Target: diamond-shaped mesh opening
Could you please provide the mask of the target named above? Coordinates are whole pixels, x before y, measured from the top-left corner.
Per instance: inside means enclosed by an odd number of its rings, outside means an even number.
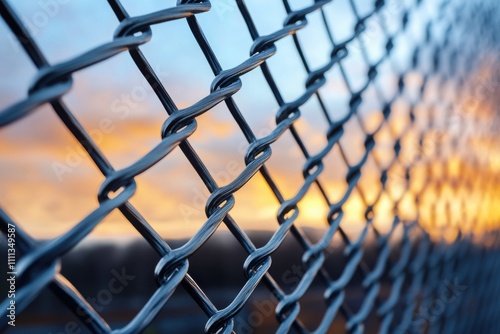
[[[0,126],[1,152],[0,222],[9,270],[15,271],[16,285],[4,279],[1,330],[13,325],[11,288],[16,287],[18,326],[21,330],[109,332],[109,328],[125,332],[289,333],[364,332],[402,333],[422,329],[446,333],[493,332],[498,316],[496,271],[498,254],[498,110],[498,5],[493,1],[380,1],[338,0],[265,2],[201,1],[140,2],[111,0],[106,4],[48,2],[13,4],[0,0],[3,36]]]

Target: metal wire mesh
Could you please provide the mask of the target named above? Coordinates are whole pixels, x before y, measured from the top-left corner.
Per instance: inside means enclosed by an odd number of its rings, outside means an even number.
[[[230,333],[236,330],[235,319],[259,285],[264,285],[278,301],[274,312],[279,324],[277,332],[326,333],[335,321],[342,320],[348,333],[376,332],[385,333],[425,332],[454,333],[494,333],[499,313],[498,254],[498,234],[494,226],[498,221],[498,172],[492,169],[491,157],[498,140],[496,132],[498,96],[493,93],[481,100],[481,111],[464,116],[458,109],[462,99],[476,91],[478,81],[473,78],[489,56],[498,57],[499,36],[497,32],[499,5],[493,1],[440,1],[439,13],[425,22],[412,24],[413,16],[427,1],[416,0],[403,2],[400,16],[391,19],[399,24],[398,30],[392,33],[381,19],[386,51],[375,61],[367,55],[372,42],[362,38],[368,23],[382,15],[386,4],[381,0],[371,2],[371,10],[361,15],[356,0],[347,2],[356,18],[355,28],[347,39],[338,40],[326,16],[327,11],[334,11],[336,0],[316,0],[293,10],[289,0],[282,1],[288,15],[280,30],[261,36],[244,1],[235,2],[253,40],[248,59],[233,68],[222,68],[196,17],[212,10],[210,1],[178,1],[176,6],[141,16],[131,17],[119,0],[108,0],[119,22],[112,41],[59,64],[50,64],[19,17],[6,1],[0,1],[0,14],[39,71],[26,98],[0,112],[0,126],[4,127],[37,110],[42,104],[50,104],[59,118],[82,146],[105,177],[98,194],[99,206],[65,234],[41,244],[13,221],[4,210],[0,210],[1,229],[7,236],[9,223],[17,226],[17,246],[21,256],[17,266],[17,311],[22,312],[44,288],[48,287],[72,310],[84,310],[76,314],[91,331],[98,333],[134,333],[144,331],[168,302],[175,289],[184,288],[207,316],[205,331],[209,333]],[[72,89],[72,74],[127,51],[156,94],[168,115],[161,129],[162,142],[133,164],[116,171],[61,98]],[[154,272],[158,287],[149,300],[126,326],[113,329],[60,272],[60,258],[83,241],[100,222],[115,209],[119,210],[161,257]],[[136,177],[164,159],[178,146],[211,193],[205,205],[206,221],[185,245],[173,249],[129,201],[136,190]],[[185,19],[214,74],[209,96],[188,107],[179,110],[139,47],[154,38],[151,26]],[[189,258],[211,237],[222,223],[248,254],[244,266],[246,282],[232,302],[218,309],[190,275]],[[188,140],[197,128],[197,119],[220,103],[224,102],[249,144],[244,158],[245,170],[226,185],[220,187]],[[257,248],[230,213],[236,202],[234,195],[257,174],[261,173],[280,205],[273,235],[265,245]],[[260,70],[280,108],[274,111],[277,126],[267,135],[259,138],[252,130],[233,97],[245,88],[240,78],[249,72]],[[299,190],[293,197],[285,198],[266,167],[274,144],[285,133],[290,133],[305,158]],[[292,38],[307,74],[303,94],[293,101],[285,101],[267,61],[280,51],[277,42]],[[304,273],[292,291],[286,291],[270,273],[274,253],[291,234],[302,247]],[[326,146],[314,154],[309,151],[294,123],[301,117],[301,107],[313,97],[317,99],[328,128]],[[296,224],[300,203],[313,185],[317,186],[328,208],[324,233],[316,243]],[[318,68],[312,68],[300,38],[300,31],[308,26],[308,15],[319,13],[330,43],[331,55],[329,62]],[[317,328],[310,328],[300,319],[301,299],[306,296],[315,278],[322,282],[325,311]],[[335,162],[347,168],[345,193],[334,201],[325,189],[324,160],[334,149],[340,150],[342,159]],[[364,205],[365,226],[357,238],[352,238],[341,227],[346,202],[354,191],[360,195]],[[349,110],[329,110],[323,100],[329,92],[327,74],[336,68],[350,95]],[[351,148],[340,140],[346,136],[348,122],[356,122],[363,131],[365,152],[355,164],[350,163],[346,153]],[[351,57],[353,44],[361,44],[359,51],[368,70],[359,89],[353,87],[342,63]],[[368,90],[373,90],[381,107],[379,124],[369,129],[359,109],[364,105]],[[334,278],[326,264],[333,236],[340,236],[344,247],[341,275]],[[373,222],[377,217],[376,208],[383,197],[389,198],[393,215],[390,229],[386,232],[379,231]],[[358,184],[369,160],[373,161],[381,181],[374,197]],[[406,41],[400,46],[400,35],[411,29],[426,30],[424,42]],[[395,59],[400,48],[413,54],[410,68],[400,68]],[[488,63],[491,92],[498,92],[497,62]],[[367,233],[375,234],[374,263],[366,259]],[[399,100],[410,105],[398,122],[393,115]],[[2,328],[7,328],[8,302],[5,298],[0,307]],[[349,288],[362,298],[358,305],[349,304]],[[384,159],[376,152],[380,147],[391,152],[391,159]],[[391,147],[383,147],[382,132],[389,134]],[[443,284],[452,285],[452,290],[443,292]],[[464,122],[474,130],[465,134]],[[397,88],[389,95],[391,82]],[[352,278],[357,275],[362,278],[359,284]]]

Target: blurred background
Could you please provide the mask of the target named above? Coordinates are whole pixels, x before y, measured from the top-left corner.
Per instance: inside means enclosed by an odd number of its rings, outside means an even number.
[[[343,306],[327,331],[338,333],[347,332],[355,314],[361,314],[365,333],[379,332],[389,320],[389,333],[404,332],[397,324],[400,318],[410,332],[425,332],[436,319],[443,319],[442,333],[452,330],[444,324],[464,313],[470,324],[461,330],[484,328],[483,333],[495,333],[475,312],[478,303],[492,302],[476,290],[479,280],[493,294],[499,290],[492,280],[496,269],[497,233],[500,214],[499,198],[498,105],[500,79],[498,33],[498,5],[491,1],[423,1],[405,0],[371,1],[249,1],[244,3],[260,37],[282,30],[289,13],[321,3],[321,9],[308,13],[305,27],[275,42],[276,53],[265,61],[281,98],[277,98],[262,70],[255,68],[240,76],[242,88],[231,97],[257,139],[266,137],[277,128],[276,115],[285,102],[302,100],[311,73],[332,62],[334,45],[345,45],[346,56],[323,72],[324,84],[299,104],[300,116],[271,146],[272,155],[265,163],[267,174],[257,173],[234,194],[235,204],[229,214],[258,249],[273,241],[280,225],[277,216],[283,202],[300,196],[293,224],[313,245],[318,243],[326,254],[322,266],[334,282],[341,279],[360,248],[363,266],[348,278]],[[47,102],[20,119],[0,128],[0,208],[41,246],[63,236],[100,206],[97,195],[106,178]],[[128,52],[123,52],[72,74],[72,88],[60,98],[117,171],[133,164],[162,142],[162,125],[170,116]],[[161,257],[116,207],[61,258],[60,272],[113,329],[127,325],[158,289],[153,272]],[[187,244],[207,223],[206,205],[211,193],[178,146],[166,157],[134,178],[138,187],[129,202],[174,250]],[[8,2],[51,66],[65,62],[113,40],[119,21],[107,1],[44,0]],[[179,111],[186,110],[210,94],[215,76],[186,19],[179,19],[151,26],[152,38],[139,47]],[[189,258],[189,274],[219,310],[231,304],[248,280],[243,269],[248,253],[224,222]],[[222,102],[196,118],[197,128],[188,141],[220,188],[233,183],[246,169],[245,155],[250,146],[228,105]],[[209,11],[194,15],[222,69],[233,69],[248,60],[254,42],[238,1],[214,0]],[[26,98],[39,72],[3,16],[0,26],[0,113]],[[46,286],[17,318],[17,325],[9,333],[85,333],[91,330]],[[154,319],[146,326],[145,333],[202,333],[208,318],[185,289],[179,287]],[[285,294],[292,294],[311,270],[299,238],[289,231],[275,252],[269,272]],[[236,333],[270,333],[281,327],[274,310],[280,299],[261,281],[234,320]],[[312,331],[330,310],[331,301],[324,302],[325,285],[318,273],[300,300],[302,325]],[[131,18],[183,5],[174,1],[120,1]],[[303,168],[311,158],[323,152],[321,174],[301,194],[305,179]],[[445,288],[467,301],[449,305],[442,312],[431,309]],[[338,231],[332,231],[331,209],[337,202],[342,210]],[[333,144],[328,134],[335,122],[343,123],[341,138]],[[384,313],[382,305],[400,290],[400,300]],[[366,279],[366,272],[376,272],[377,290]],[[265,177],[270,176],[282,196],[281,202]],[[493,319],[499,306],[491,306],[484,319]],[[378,296],[374,306],[366,302],[373,292]],[[367,151],[367,137],[374,138],[374,148]],[[353,107],[353,98],[359,91],[360,104]],[[359,166],[359,180],[353,181],[355,166]],[[414,269],[419,257],[428,262]]]

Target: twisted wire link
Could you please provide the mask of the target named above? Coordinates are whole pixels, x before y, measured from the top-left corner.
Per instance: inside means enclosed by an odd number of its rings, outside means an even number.
[[[469,42],[480,35],[491,45],[500,45],[494,26],[494,2],[471,2],[469,19],[463,17],[463,1],[439,0],[438,12],[424,23],[426,34],[423,43],[414,44],[412,64],[407,68],[400,67],[394,54],[398,40],[410,32],[414,13],[423,10],[424,1],[416,0],[403,4],[397,32],[390,32],[384,19],[385,0],[376,0],[368,13],[361,14],[355,0],[346,1],[355,18],[354,30],[347,39],[336,41],[337,28],[330,24],[327,16],[337,3],[332,0],[317,0],[294,11],[289,0],[282,0],[286,15],[280,30],[261,36],[245,1],[237,0],[236,4],[252,39],[248,58],[232,68],[222,68],[196,17],[212,10],[209,0],[179,0],[176,6],[140,16],[130,16],[119,0],[107,0],[119,22],[111,41],[58,64],[50,65],[26,28],[6,0],[0,0],[0,14],[38,69],[26,98],[0,111],[0,128],[18,121],[48,103],[105,177],[97,195],[99,206],[65,234],[41,244],[21,228],[17,229],[18,246],[22,255],[18,264],[19,300],[18,312],[22,312],[47,286],[95,333],[135,333],[145,330],[166,304],[178,286],[182,286],[208,317],[204,330],[208,333],[234,333],[236,319],[261,284],[277,299],[275,314],[278,324],[277,332],[327,333],[335,321],[342,319],[347,333],[363,333],[371,317],[376,317],[380,333],[406,333],[428,328],[430,332],[452,333],[491,329],[500,307],[493,297],[500,292],[500,283],[495,282],[496,251],[477,245],[470,228],[480,220],[489,221],[486,213],[499,201],[499,173],[472,177],[474,171],[485,167],[472,146],[473,158],[460,161],[458,169],[464,177],[449,174],[451,154],[461,155],[460,134],[437,141],[433,152],[424,156],[418,163],[425,173],[423,186],[416,190],[412,176],[414,166],[403,161],[411,132],[418,133],[418,150],[423,151],[427,137],[436,127],[439,114],[450,120],[457,101],[439,97],[427,98],[433,80],[442,94],[451,84],[458,95],[466,92],[470,71],[458,69],[475,67],[479,53],[488,45],[471,52],[450,39],[455,26],[471,26]],[[123,53],[128,52],[168,114],[161,127],[161,142],[135,162],[116,171],[61,98],[72,90],[72,74]],[[122,328],[113,329],[61,274],[61,257],[80,243],[116,208],[161,257],[154,270],[157,288],[135,317]],[[163,160],[178,146],[210,193],[205,205],[206,221],[183,246],[172,249],[129,201],[135,194],[137,177]],[[209,94],[190,106],[179,109],[139,48],[154,38],[151,26],[185,19],[214,76]],[[248,255],[242,268],[247,280],[230,303],[219,310],[189,274],[189,259],[220,227],[223,223]],[[244,158],[245,168],[226,185],[220,187],[188,140],[197,130],[197,119],[221,103],[225,104],[248,143]],[[257,248],[230,213],[236,203],[235,194],[257,175],[261,174],[279,203],[275,230],[264,245]],[[257,138],[233,97],[244,87],[241,79],[247,72],[261,71],[279,107],[274,113],[276,125],[268,135]],[[266,165],[272,155],[273,145],[290,132],[296,146],[305,158],[299,190],[291,197],[286,199]],[[267,61],[280,52],[277,43],[288,38],[293,40],[296,51],[307,74],[302,94],[294,100],[286,102]],[[288,294],[269,272],[275,252],[290,234],[304,248],[301,263],[305,271],[294,288]],[[475,293],[489,310],[473,318],[459,317],[468,310],[458,301],[437,314],[423,316],[421,310],[430,310],[442,297],[442,284],[454,280],[474,285],[478,291],[457,296],[461,300],[470,300]],[[319,241],[313,242],[298,225],[299,205],[313,186],[319,189],[323,202],[328,208],[325,229]],[[325,146],[312,155],[297,127],[303,105],[314,98],[318,101],[323,120],[328,126]],[[314,14],[319,14],[331,48],[329,60],[317,68],[312,68],[301,39],[302,33]],[[325,311],[314,330],[301,319],[301,299],[309,293],[316,277],[323,283]],[[348,188],[335,203],[328,194],[325,179],[325,160],[335,148],[341,153],[338,163],[348,168],[344,178]],[[349,95],[347,113],[334,121],[336,111],[326,105],[328,74],[337,68]],[[363,227],[357,239],[349,236],[344,225],[346,204],[356,190],[365,209]],[[348,158],[349,145],[342,142],[348,122],[356,122],[364,139],[364,151],[358,162],[352,165]],[[367,54],[371,44],[362,38],[369,22],[379,18],[384,40],[384,53],[373,62]],[[354,90],[346,63],[351,57],[353,43],[360,43],[361,60],[367,68],[362,86]],[[368,130],[360,111],[369,89],[374,89],[382,120],[375,129]],[[345,259],[340,276],[333,278],[326,262],[334,235],[340,235]],[[361,182],[361,177],[369,159],[373,161],[380,178],[380,188],[371,200]],[[387,232],[380,232],[374,220],[384,196],[392,202],[392,221]],[[398,99],[409,103],[405,127],[398,131],[390,127]],[[377,155],[378,137],[387,128],[392,142],[390,162],[385,162]],[[398,84],[394,94],[388,98],[379,71],[387,64]],[[411,98],[406,82],[411,74],[418,72],[422,77],[417,98]],[[407,195],[413,198],[417,213],[412,219],[405,219],[403,203]],[[481,195],[474,213],[467,209],[467,189]],[[370,232],[374,235],[376,259],[372,264],[365,252]],[[405,176],[398,181],[403,190],[395,193],[391,176],[398,167]],[[0,208],[0,229],[5,234],[12,219]],[[357,306],[349,300],[349,287],[356,287],[363,295]],[[452,226],[454,202],[459,203],[462,226]],[[7,298],[0,304],[1,328],[5,328],[8,302]],[[429,117],[423,127],[416,114],[417,107],[423,109]],[[498,244],[498,231],[490,231],[479,238],[491,238],[493,246]],[[436,238],[435,231],[456,232],[451,241],[443,236]],[[460,261],[466,257],[476,260],[465,266]],[[429,193],[442,200],[428,203]],[[474,25],[476,17],[485,18],[483,23]],[[445,216],[437,215],[444,205]]]

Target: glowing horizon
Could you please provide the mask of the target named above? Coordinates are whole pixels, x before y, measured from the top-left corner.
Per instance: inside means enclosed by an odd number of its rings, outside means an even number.
[[[366,225],[364,197],[369,203],[375,200],[380,189],[380,165],[387,166],[394,156],[394,138],[405,133],[403,150],[397,164],[391,168],[386,188],[374,208],[373,226],[383,234],[391,229],[395,205],[401,220],[408,222],[418,219],[431,235],[451,239],[458,230],[480,233],[499,227],[500,209],[494,199],[483,204],[484,191],[497,192],[486,184],[469,189],[453,188],[452,177],[461,177],[473,180],[477,172],[494,178],[500,171],[500,155],[492,151],[494,141],[476,128],[494,122],[493,107],[483,100],[473,106],[474,127],[461,143],[488,159],[476,166],[465,153],[461,155],[445,145],[442,162],[429,161],[445,136],[455,136],[453,125],[442,119],[436,119],[437,134],[427,131],[429,146],[418,147],[419,136],[430,116],[423,106],[417,106],[415,128],[408,131],[410,100],[416,98],[423,76],[417,72],[409,72],[405,79],[407,93],[392,104],[391,116],[375,137],[376,146],[363,168],[359,184],[343,206],[344,216],[341,227],[355,238]],[[30,115],[0,130],[1,184],[0,205],[24,229],[36,238],[54,238],[66,232],[98,206],[97,193],[104,177],[47,104]],[[128,54],[123,54],[75,74],[73,88],[63,99],[116,169],[130,165],[159,143],[161,126],[168,116]],[[136,178],[138,189],[130,201],[154,228],[165,238],[185,238],[193,235],[205,221],[204,204],[210,194],[178,147],[167,158]],[[187,108],[208,94],[213,74],[183,22],[175,22],[171,29],[155,27],[155,38],[143,49],[178,108]],[[221,104],[208,113],[197,118],[198,128],[189,140],[219,185],[228,184],[243,170],[247,143],[225,105]],[[374,88],[365,92],[359,112],[362,121],[348,120],[341,142],[342,152],[337,144],[324,160],[325,168],[320,176],[331,203],[340,200],[345,192],[347,168],[344,159],[354,166],[364,153],[365,130],[372,131],[384,122],[381,103]],[[276,218],[279,204],[262,177],[258,174],[236,194],[236,206],[230,213],[242,228],[248,230],[275,230],[278,225]],[[62,29],[74,29],[64,25],[72,15],[72,6],[83,6],[88,13],[93,7],[75,4],[61,7],[60,17],[53,20],[55,27],[40,28],[35,37],[46,49],[52,64],[72,57],[112,36],[115,22],[109,8],[97,13],[106,27],[90,26],[88,36],[67,46],[61,41],[53,41],[55,34]],[[259,70],[243,75],[243,89],[233,97],[253,130],[259,138],[269,133],[275,127],[274,118],[278,106]],[[273,155],[266,166],[286,199],[294,197],[303,181],[302,170],[305,159],[288,131],[280,140],[272,145]],[[295,99],[303,92],[306,75],[290,39],[280,43],[280,52],[268,61],[287,101]],[[4,83],[0,92],[0,110],[23,98],[36,70],[27,57],[7,40],[0,40],[1,44],[10,46],[0,50],[6,60],[5,73],[17,73],[12,87]],[[301,109],[302,114],[295,126],[310,153],[317,153],[325,147],[328,124],[321,114],[318,99],[313,96]],[[251,39],[237,18],[230,18],[235,21],[235,31],[226,31],[224,37],[239,44],[230,51],[214,37],[216,27],[207,24],[207,37],[221,55],[221,62],[227,69],[246,59]],[[320,91],[333,120],[342,119],[349,107],[350,92],[336,66],[329,73],[328,83]],[[326,229],[328,206],[318,188],[314,184],[299,205],[298,226]],[[131,224],[116,210],[93,231],[92,236],[138,235]],[[352,86],[357,87],[364,81],[367,70],[361,50],[353,48],[344,64]],[[426,184],[421,171],[430,167],[438,178],[446,173],[449,184],[430,185],[421,195],[421,215],[413,200]],[[397,78],[388,66],[382,65],[377,69],[388,95],[397,91]],[[479,214],[465,219],[456,214],[463,209],[450,203],[455,196],[469,199],[467,211]],[[470,80],[487,81],[490,74],[486,65],[470,75]],[[309,55],[318,65],[328,58],[330,50],[319,50]],[[394,57],[399,66],[408,66],[411,54],[403,50]],[[180,46],[166,50],[160,38],[175,40]],[[425,99],[434,103],[441,101],[437,91],[431,91]],[[22,4],[15,4],[29,18],[35,9]],[[411,182],[407,185],[402,170],[411,166]],[[349,18],[343,18],[346,31],[351,31]],[[262,20],[261,30],[275,30]],[[274,14],[286,17],[283,9],[276,9]],[[322,36],[314,36],[314,42],[320,44]],[[104,38],[98,29],[110,34]],[[401,198],[397,205],[391,197]],[[147,11],[149,6],[135,6]],[[377,36],[370,36],[376,45]],[[289,67],[298,69],[290,74]]]

